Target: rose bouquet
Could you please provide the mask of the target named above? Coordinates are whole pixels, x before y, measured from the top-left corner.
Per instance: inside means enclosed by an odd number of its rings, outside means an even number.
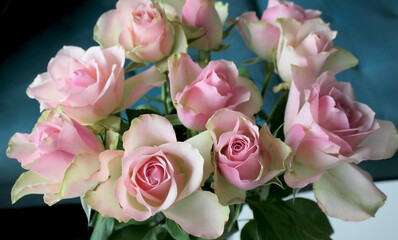
[[[45,204],[52,205],[64,199],[80,198],[92,232],[92,239],[223,239],[240,230],[242,239],[329,239],[333,231],[326,215],[349,221],[361,221],[373,216],[387,198],[374,184],[371,176],[356,165],[362,161],[391,158],[398,149],[398,134],[393,122],[375,119],[375,114],[366,104],[356,101],[351,84],[336,80],[336,74],[357,64],[357,59],[349,52],[332,44],[336,34],[322,19],[320,11],[306,10],[291,2],[271,0],[259,20],[255,12],[246,12],[236,19],[228,19],[228,4],[211,0],[119,0],[115,8],[100,16],[94,28],[94,39],[100,44],[85,50],[75,46],[65,46],[48,63],[47,72],[38,75],[27,89],[28,96],[39,101],[42,114],[31,133],[17,133],[10,139],[7,156],[18,160],[26,171],[17,180],[11,192],[12,203],[29,194],[43,194]],[[212,53],[225,51],[231,43],[222,43],[233,28],[237,28],[247,45],[258,57],[244,63],[265,62],[265,81],[261,87],[252,82],[249,70],[225,59],[212,59]],[[268,114],[264,109],[263,99],[274,73],[281,81],[272,89],[279,99]],[[244,204],[249,205],[254,217],[242,229],[238,228],[237,220]],[[294,196],[298,191],[312,185],[317,202]],[[160,88],[159,96],[147,93],[156,88]],[[142,99],[147,99],[150,104],[137,104]]]

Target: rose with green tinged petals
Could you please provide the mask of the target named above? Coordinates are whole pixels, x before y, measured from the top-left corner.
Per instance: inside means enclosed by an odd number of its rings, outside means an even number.
[[[206,133],[199,134],[185,142],[178,142],[173,128],[166,118],[158,115],[150,115],[146,114],[132,120],[130,129],[124,133],[123,138],[124,153],[111,149],[104,156],[100,155],[101,169],[98,174],[105,181],[95,190],[89,191],[84,198],[86,203],[104,215],[113,217],[126,223],[130,218],[139,221],[143,221],[159,212],[163,212],[168,217],[180,224],[184,230],[193,235],[201,237],[217,238],[222,234],[225,222],[228,220],[229,208],[219,204],[217,197],[209,192],[203,192],[199,189],[203,181],[204,172],[209,167],[210,159],[211,144]],[[197,214],[189,214],[194,209],[203,209],[204,205],[212,207],[213,212],[201,211]],[[197,221],[208,224],[211,228],[196,225]],[[104,195],[107,200],[103,201]]]
[[[285,168],[285,161],[290,152],[290,148],[279,139],[273,137],[266,124],[259,130],[252,119],[239,112],[234,111],[227,109],[221,109],[211,117],[206,125],[212,136],[214,144],[214,165],[216,166],[215,181],[214,185],[216,194],[220,197],[220,201],[224,204],[231,203],[244,199],[245,191],[253,189],[266,183],[281,173]]]
[[[353,90],[350,84],[345,82],[337,82],[333,74],[326,72],[316,79],[308,69],[292,66],[293,79],[286,107],[284,124],[285,142],[292,148],[292,152],[287,161],[288,169],[284,175],[285,181],[291,188],[301,188],[314,182],[314,192],[320,206],[324,212],[338,218],[350,221],[360,221],[372,216],[384,202],[384,196],[371,181],[371,177],[365,172],[352,164],[367,160],[387,159],[394,155],[398,147],[398,134],[393,122],[374,119],[375,114],[368,106],[355,100]]]
[[[97,171],[99,168],[98,154],[105,149],[97,137],[89,130],[64,114],[59,108],[49,111],[44,112],[33,130],[31,134],[25,134],[17,133],[10,139],[9,146],[7,150],[7,156],[18,160],[23,168],[29,171],[22,174],[15,184],[12,191],[12,201],[14,202],[25,195],[32,194],[44,194],[44,199],[47,204],[51,205],[65,198],[72,198],[80,196],[97,184],[96,180],[91,178],[91,174]]]
[[[302,23],[294,19],[287,18],[277,19],[281,34],[276,56],[276,64],[278,73],[282,80],[290,84],[292,77],[292,67],[293,65],[305,68],[316,78],[323,72],[327,71],[336,73],[354,66],[358,63],[358,60],[350,53],[342,49],[333,46],[333,41],[338,32],[330,30],[329,24],[324,23],[321,18],[314,18]]]
[[[261,58],[270,61],[274,61],[274,53],[277,49],[280,35],[280,31],[276,20],[280,18],[289,18],[294,19],[302,23],[310,19],[318,17],[321,13],[321,12],[314,10],[305,10],[291,2],[287,2],[278,0],[269,0],[267,8],[263,13],[261,19],[256,16],[256,12],[246,12],[239,17],[239,21],[237,25],[237,28],[245,41],[248,47]]]

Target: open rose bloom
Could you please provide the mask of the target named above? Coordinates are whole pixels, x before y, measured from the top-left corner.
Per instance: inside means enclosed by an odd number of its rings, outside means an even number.
[[[98,182],[91,175],[99,169],[100,165],[98,158],[98,154],[104,150],[102,144],[98,138],[89,130],[64,114],[58,109],[53,110],[44,112],[33,130],[30,134],[17,133],[10,139],[9,146],[7,150],[7,156],[16,159],[20,162],[22,167],[28,171],[22,174],[15,184],[12,190],[12,201],[15,202],[22,197],[29,194],[44,194],[44,200],[49,206],[65,198],[71,198],[82,196],[86,191],[95,187]]]
[[[184,230],[196,236],[208,238],[216,238],[223,233],[224,225],[228,218],[229,208],[219,204],[218,199],[214,194],[200,189],[204,173],[204,161],[211,161],[209,157],[204,160],[199,149],[195,148],[192,144],[199,143],[202,135],[198,135],[198,140],[192,139],[187,142],[177,142],[173,127],[166,118],[156,115],[143,115],[132,121],[131,127],[123,136],[124,151],[110,150],[101,157],[101,169],[98,175],[102,176],[104,182],[94,191],[88,192],[85,197],[86,202],[105,216],[109,216],[125,222],[131,219],[143,221],[159,212],[163,212],[165,216],[179,223]],[[204,156],[210,156],[205,151]],[[208,145],[212,146],[209,140]]]
[[[186,54],[180,54],[172,56],[169,60],[169,73],[171,97],[179,118],[186,127],[196,130],[204,130],[208,119],[219,109],[226,108],[242,112],[248,116],[252,116],[259,111],[262,103],[262,98],[258,89],[251,80],[238,76],[238,70],[233,62],[222,60],[212,61],[203,69]]]
[[[206,126],[211,133],[214,144],[214,164],[216,169],[214,177],[215,179],[214,188],[222,204],[244,202],[245,192],[256,187],[263,185],[281,173],[285,168],[285,160],[290,152],[290,148],[279,139],[274,138],[265,124],[260,131],[253,121],[242,113],[227,109],[223,109],[216,112],[209,120]]]
[[[47,67],[48,71],[37,76],[32,84],[28,87],[27,92],[28,96],[39,101],[41,110],[55,108],[59,105],[63,106],[63,111],[69,116],[81,123],[86,125],[95,123],[106,118],[111,114],[122,110],[130,106],[151,89],[156,86],[162,85],[164,81],[163,75],[154,68],[149,69],[140,74],[133,76],[125,81],[123,68],[125,60],[123,50],[119,47],[113,47],[105,49],[98,47],[91,47],[86,51],[78,47],[72,46],[65,46],[59,51],[55,57],[51,59]]]
[[[284,175],[286,183],[293,188],[301,188],[310,183],[314,183],[314,192],[320,206],[328,214],[345,220],[358,221],[371,217],[385,200],[385,196],[375,186],[369,174],[361,170],[352,163],[358,163],[364,160],[374,160],[390,158],[398,149],[398,137],[396,128],[392,122],[374,119],[375,113],[366,105],[356,101],[350,84],[345,82],[337,82],[333,74],[326,72],[316,79],[304,68],[292,67],[293,79],[286,108],[284,130],[287,144],[292,147],[292,153],[288,161],[288,170]]]

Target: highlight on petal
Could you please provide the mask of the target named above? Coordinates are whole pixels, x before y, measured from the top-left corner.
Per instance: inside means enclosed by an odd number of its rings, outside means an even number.
[[[198,190],[176,203],[173,207],[163,211],[166,217],[175,221],[187,232],[195,236],[209,239],[213,239],[221,236],[224,230],[225,223],[228,221],[229,215],[229,207],[220,204],[216,195],[210,192]]]
[[[93,188],[97,185],[97,181],[89,181],[90,176],[100,168],[100,162],[98,158],[98,154],[94,153],[86,153],[75,156],[73,160],[66,170],[64,176],[59,194],[61,198],[71,198],[81,196],[87,191]]]
[[[116,10],[115,9],[104,13],[101,16],[97,21],[97,22],[94,28],[94,40],[98,42],[103,48],[105,48],[119,44],[119,35],[123,28],[123,23],[118,14]]]
[[[49,192],[55,193],[59,192],[60,184],[54,183],[50,181],[31,171],[26,172],[22,173],[13,186],[11,192],[11,197],[12,203],[17,202],[21,198],[27,195],[32,194],[45,194]]]
[[[203,185],[208,177],[210,176],[213,171],[214,173],[214,167],[211,160],[212,160],[211,152],[213,145],[213,141],[209,131],[204,131],[190,138],[184,142],[189,143],[194,147],[198,149],[200,153],[204,160],[203,171],[203,177],[201,185],[203,186]]]
[[[189,55],[185,53],[175,54],[169,57],[168,64],[169,69],[170,89],[171,96],[173,100],[175,100],[176,94],[183,91],[186,86],[188,86],[193,82],[194,82],[201,72],[202,68],[198,64],[193,61]]]
[[[120,177],[122,172],[121,167],[121,159],[123,156],[124,151],[113,150],[109,150],[100,154],[99,158],[101,162],[101,167],[99,171],[92,175],[92,179],[95,179],[99,181],[104,181],[95,190],[91,190],[87,191],[83,198],[84,202],[94,209],[101,213],[102,217],[111,217],[115,218],[120,222],[128,222],[131,218],[123,213],[118,201],[115,196],[114,191],[115,186],[116,182]]]
[[[327,215],[347,221],[362,221],[374,216],[378,209],[383,206],[386,199],[386,197],[375,185],[370,174],[353,164],[345,163],[347,164],[342,164],[335,168],[328,170],[319,180],[314,183],[314,193],[320,207]]]
[[[370,148],[370,152],[371,156],[369,158],[372,160],[378,160],[391,158],[397,151],[398,147],[398,133],[396,128],[392,122],[388,121],[380,120],[376,120],[379,124],[380,128],[375,131],[362,142],[360,143],[359,147],[366,147]]]
[[[166,118],[159,115],[153,114],[146,114],[132,120],[131,125],[129,130],[124,133],[123,138],[123,146],[126,153],[126,156],[132,152],[137,148],[141,146],[158,146],[164,144],[164,143],[175,142],[177,141],[175,133],[172,125]]]
[[[237,87],[243,87],[249,90],[250,92],[250,96],[248,100],[238,105],[237,106],[234,110],[241,112],[248,116],[251,116],[257,113],[260,109],[263,102],[263,100],[261,94],[259,90],[254,83],[254,82],[246,78],[242,77],[238,77],[237,83]]]

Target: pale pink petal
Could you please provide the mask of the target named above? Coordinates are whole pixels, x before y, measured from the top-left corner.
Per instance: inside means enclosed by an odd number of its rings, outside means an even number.
[[[113,112],[119,112],[130,107],[150,90],[154,87],[159,87],[163,85],[165,81],[165,76],[157,70],[155,66],[154,66],[126,80],[124,84],[124,90],[123,95],[120,106]]]
[[[151,114],[152,115],[146,114],[148,115],[142,115],[139,117],[132,120],[131,125],[129,130],[124,133],[123,138],[123,145],[125,152],[126,157],[132,152],[139,147],[144,146],[159,146],[166,143],[172,142],[176,142],[176,136],[173,127],[169,121],[165,118],[159,115]]]
[[[386,159],[390,158],[397,152],[398,146],[398,135],[397,130],[393,123],[389,121],[377,120],[379,124],[380,128],[367,137],[359,146],[362,147],[366,147],[370,148],[370,155],[369,159],[374,160]]]
[[[61,198],[72,198],[84,195],[85,192],[92,189],[96,186],[98,182],[89,180],[90,176],[97,171],[100,167],[100,162],[98,158],[98,154],[94,153],[86,153],[75,156],[73,160],[66,170],[63,178],[61,188],[59,194]]]
[[[121,175],[122,171],[121,166],[121,159],[123,155],[123,151],[105,151],[99,156],[101,163],[101,170],[91,177],[98,180],[102,178],[105,182],[101,183],[95,190],[91,190],[86,193],[83,198],[86,203],[94,209],[101,213],[102,216],[107,217],[112,217],[116,219],[120,222],[126,222],[132,218],[124,214],[120,205],[115,196],[114,190],[116,181],[118,180]]]
[[[12,203],[14,203],[24,196],[31,194],[44,194],[49,192],[56,193],[60,190],[60,184],[56,183],[44,178],[37,174],[31,171],[26,172],[22,173],[15,183],[11,191],[11,197]]]
[[[200,130],[205,130],[205,126],[209,118],[208,114],[202,113],[197,113],[193,110],[189,108],[181,108],[183,107],[177,105],[176,107],[179,119],[183,125],[193,130],[202,131]]]
[[[225,223],[228,221],[229,215],[229,207],[220,204],[216,195],[210,192],[198,190],[176,203],[173,207],[167,210],[163,211],[166,217],[176,221],[187,232],[195,236],[209,239],[213,239],[221,236],[224,230]]]
[[[248,90],[249,90],[250,94],[249,100],[239,104],[238,104],[234,110],[241,112],[247,116],[252,116],[257,113],[260,109],[262,105],[263,101],[261,94],[256,86],[253,81],[250,80],[246,78],[240,77],[238,77],[237,86],[238,87],[243,87]]]
[[[372,177],[366,172],[353,164],[342,164],[337,167],[329,170],[318,180],[314,184],[314,193],[318,203],[321,208],[327,215],[347,221],[362,221],[374,216],[377,210],[384,204],[386,197],[375,185],[372,180]]]
[[[121,32],[123,27],[123,23],[118,14],[116,10],[111,10],[107,12],[106,12],[98,19],[96,24],[94,28],[94,40],[100,43],[102,47],[106,48],[111,46],[118,45],[118,41],[120,33]]]
[[[245,201],[246,195],[246,191],[237,188],[232,185],[220,174],[218,170],[215,170],[214,175],[214,190],[219,199],[220,203],[223,205],[229,205],[239,203],[244,203]]]
[[[201,184],[201,186],[203,186],[206,180],[211,174],[213,171],[214,173],[214,167],[211,161],[212,159],[211,152],[213,145],[213,143],[211,135],[209,131],[204,131],[184,141],[190,144],[194,147],[198,149],[200,153],[204,160],[203,171],[203,176]]]
[[[122,178],[120,178],[116,181],[115,185],[114,190],[115,188],[115,194],[116,198],[120,205],[122,209],[123,214],[138,221],[143,221],[147,219],[151,216],[151,212],[143,205],[138,202],[136,198],[129,194],[125,186]]]
[[[185,185],[183,188],[179,188],[180,191],[177,199],[175,200],[177,201],[184,198],[199,188],[201,184],[203,177],[204,160],[198,149],[194,148],[191,144],[184,142],[171,142],[165,144],[161,146],[162,151],[167,155],[170,154],[176,162],[179,167],[180,167],[186,178]]]
[[[267,125],[264,125],[260,130],[260,141],[266,152],[266,155],[270,155],[269,161],[263,162],[268,156],[263,156],[260,160],[260,162],[265,169],[262,174],[260,182],[265,183],[272,179],[280,173],[285,169],[285,162],[287,158],[291,152],[291,148],[285,143],[279,139],[274,137],[271,133]]]
[[[189,55],[185,53],[175,54],[170,57],[168,61],[169,70],[170,88],[171,96],[173,100],[174,100],[178,92],[182,92],[186,86],[188,86],[195,81],[203,69],[196,63],[191,59]]]
[[[334,48],[337,50],[332,53],[325,62],[321,70],[321,72],[331,71],[335,74],[341,71],[355,66],[358,64],[358,60],[354,55],[347,51],[343,49],[336,47]]]
[[[302,188],[318,180],[324,173],[324,171],[316,169],[312,169],[302,165],[299,163],[293,160],[292,164],[291,169],[284,173],[284,179],[286,183],[286,184],[292,188]]]
[[[17,159],[21,164],[25,164],[29,163],[38,157],[39,157],[38,153],[36,153],[37,148],[38,147],[29,141],[30,135],[28,134],[19,133],[15,133],[11,138],[9,142],[9,145],[6,152],[7,156],[8,157]]]
[[[55,102],[63,100],[65,96],[57,90],[57,87],[55,83],[50,77],[48,73],[41,73],[43,74],[39,74],[29,86],[27,90],[27,95],[31,98],[37,99],[39,101],[40,105],[40,111],[43,111],[44,109],[48,109],[56,107],[55,104],[50,102]]]

